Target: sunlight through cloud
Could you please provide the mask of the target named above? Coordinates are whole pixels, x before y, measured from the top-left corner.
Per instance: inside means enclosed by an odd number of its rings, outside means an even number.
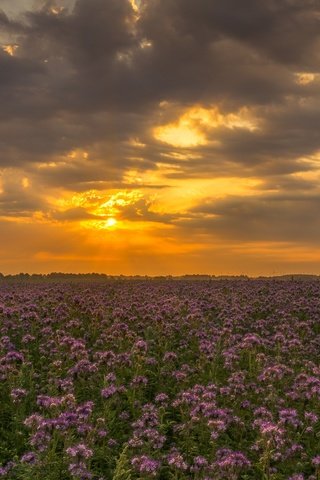
[[[299,72],[295,74],[296,79],[296,83],[297,83],[300,85],[307,85],[315,81],[316,77],[316,74],[309,72]]]
[[[19,47],[19,45],[15,44],[6,44],[2,46],[2,50],[10,56],[15,56],[16,52]]]
[[[209,109],[195,106],[184,112],[176,122],[171,123],[157,127],[153,131],[154,137],[158,140],[176,147],[187,148],[208,144],[207,134],[211,129],[215,129],[222,127],[229,129],[234,129],[238,128],[253,131],[257,129],[256,122],[251,118],[249,110],[245,107],[234,113],[223,114],[217,107]]]

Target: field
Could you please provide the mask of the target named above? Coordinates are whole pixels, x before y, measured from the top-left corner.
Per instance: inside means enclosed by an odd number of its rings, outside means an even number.
[[[169,479],[317,480],[320,475],[320,281],[237,280],[230,281],[121,280],[123,281],[63,283],[2,282],[0,290],[0,474],[4,479],[45,480],[93,479],[100,480]]]

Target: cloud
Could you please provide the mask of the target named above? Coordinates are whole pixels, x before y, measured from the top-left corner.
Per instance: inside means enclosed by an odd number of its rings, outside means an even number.
[[[52,156],[78,148],[100,144],[102,150],[113,141],[119,147],[131,137],[146,136],[159,122],[159,103],[165,101],[180,106],[181,111],[195,104],[208,109],[217,105],[230,116],[245,106],[256,109],[265,121],[265,128],[260,135],[244,135],[236,131],[219,133],[217,138],[223,142],[222,149],[210,148],[209,157],[227,158],[226,163],[249,160],[256,154],[260,159],[268,155],[288,155],[289,149],[283,140],[292,118],[298,115],[301,119],[300,132],[303,137],[310,126],[316,126],[318,120],[316,112],[305,129],[310,107],[300,105],[301,97],[310,99],[311,104],[319,95],[319,86],[296,83],[296,72],[305,72],[307,53],[318,52],[315,46],[319,40],[318,21],[319,8],[315,2],[282,1],[278,2],[246,1],[241,10],[230,0],[224,5],[202,0],[198,2],[165,0],[142,2],[138,18],[129,0],[78,0],[72,8],[56,11],[54,2],[45,2],[36,10],[30,9],[14,19],[2,14],[2,24],[8,31],[16,33],[17,51],[13,57],[2,51],[1,58],[5,74],[0,82],[3,122],[0,129],[0,138],[3,142],[5,155],[1,156],[5,165],[20,161],[19,155],[31,162],[41,159],[52,163]],[[320,146],[315,139],[311,143],[305,140],[293,153],[306,154]],[[158,162],[157,147],[149,136],[149,160]],[[125,153],[121,150],[120,170],[126,167]],[[316,60],[307,70],[317,70]],[[288,56],[279,57],[281,48]],[[278,129],[272,126],[274,121],[278,122]],[[208,147],[201,151],[207,156]]]
[[[11,2],[2,0],[0,14],[0,171],[2,175],[0,199],[1,216],[10,220],[22,218],[74,227],[84,222],[96,222],[96,214],[85,206],[66,205],[59,209],[54,202],[96,191],[107,197],[123,191],[139,192],[139,198],[119,208],[117,229],[121,222],[137,232],[142,221],[145,228],[156,224],[157,235],[166,235],[181,245],[193,240],[200,250],[223,239],[239,238],[239,242],[269,240],[317,243],[318,221],[316,217],[319,167],[320,79],[319,63],[320,29],[320,7],[318,0],[245,0],[240,4],[234,0],[215,2],[208,0],[144,0],[134,3],[128,0],[72,0]],[[238,184],[247,179],[256,185],[235,194],[230,178]],[[29,182],[28,188],[21,183],[26,177]],[[203,230],[205,239],[199,240]]]
[[[181,225],[200,230],[208,234],[213,234],[229,242],[233,239],[240,241],[271,241],[286,242],[294,244],[305,243],[311,245],[317,245],[319,241],[320,229],[319,211],[320,205],[320,198],[318,190],[312,194],[302,193],[277,193],[254,196],[244,198],[235,196],[216,201],[208,201],[192,209],[193,217]]]
[[[35,212],[45,208],[45,201],[41,195],[32,189],[29,178],[23,175],[18,171],[11,169],[1,176],[0,177],[0,217],[30,217]]]

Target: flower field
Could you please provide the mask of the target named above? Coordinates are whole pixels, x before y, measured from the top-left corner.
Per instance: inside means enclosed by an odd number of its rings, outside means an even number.
[[[165,479],[246,480],[320,480],[320,281],[241,280],[233,281],[122,280],[86,283],[3,283],[0,288],[0,474],[3,479],[62,480],[81,479],[106,480]]]

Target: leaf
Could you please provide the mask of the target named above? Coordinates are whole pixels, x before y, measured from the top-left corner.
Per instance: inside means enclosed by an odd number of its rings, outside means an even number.
[[[128,457],[127,456],[128,445],[125,445],[125,446],[120,455],[116,463],[116,466],[114,471],[113,480],[131,480],[131,469]]]

